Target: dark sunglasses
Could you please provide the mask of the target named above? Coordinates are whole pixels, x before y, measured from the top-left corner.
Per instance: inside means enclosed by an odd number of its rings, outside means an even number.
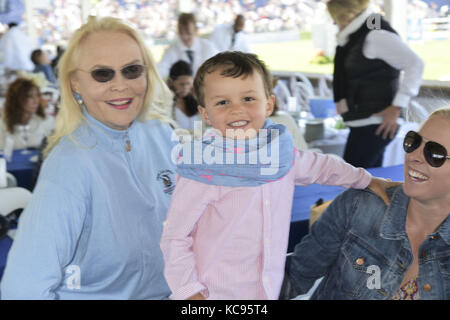
[[[447,155],[447,151],[445,147],[438,143],[431,141],[427,141],[424,146],[423,150],[425,159],[430,166],[435,167],[439,167],[443,165],[447,159],[450,159],[450,156]],[[404,139],[403,146],[405,152],[410,153],[419,148],[422,143],[423,137],[414,131],[409,131],[406,135]]]
[[[111,68],[99,68],[94,70],[90,71],[91,76],[95,81],[103,83],[110,81],[115,77],[116,71]],[[132,64],[134,65],[130,65],[123,67],[125,68],[120,69],[121,74],[128,80],[133,80],[138,78],[144,73],[145,69],[145,65],[136,64]],[[90,72],[84,70],[78,69],[85,72]]]

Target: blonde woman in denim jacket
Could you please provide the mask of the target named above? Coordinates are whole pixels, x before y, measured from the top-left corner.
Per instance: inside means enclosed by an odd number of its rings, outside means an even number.
[[[448,152],[450,148],[450,108],[435,110],[417,133],[411,131],[405,136],[404,147],[406,151],[404,169],[404,184],[388,190],[391,201],[389,207],[377,196],[369,190],[348,190],[339,196],[313,225],[310,232],[295,249],[287,264],[288,297],[306,293],[318,278],[324,277],[313,294],[311,299],[399,299],[412,300],[421,299],[434,300],[439,299],[450,300],[450,164]]]

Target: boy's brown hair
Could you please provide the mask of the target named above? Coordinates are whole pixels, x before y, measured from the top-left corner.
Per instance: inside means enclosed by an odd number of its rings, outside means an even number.
[[[259,73],[263,81],[266,97],[272,96],[272,77],[264,62],[259,59],[255,54],[246,53],[237,51],[227,51],[218,54],[207,60],[200,66],[195,76],[193,89],[194,95],[201,107],[205,107],[204,98],[204,80],[207,74],[210,74],[220,69],[221,69],[221,76],[228,77],[238,78],[242,76],[246,77],[253,74],[255,71]]]

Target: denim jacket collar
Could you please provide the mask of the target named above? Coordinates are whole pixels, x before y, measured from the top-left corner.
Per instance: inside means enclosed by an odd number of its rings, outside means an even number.
[[[409,201],[409,197],[404,194],[402,186],[395,189],[395,190],[390,201],[390,204],[386,209],[381,227],[381,236],[386,239],[395,240],[407,239],[406,228],[405,229],[406,219],[406,215]]]
[[[450,219],[448,214],[447,217],[442,223],[437,230],[437,234],[438,232],[439,234],[446,243],[448,245],[450,245]]]
[[[406,219],[408,204],[410,199],[404,192],[402,186],[398,186],[395,190],[392,196],[390,204],[386,209],[381,228],[381,236],[386,239],[395,240],[407,239],[406,228]],[[436,231],[447,244],[450,244],[450,218],[447,216]]]

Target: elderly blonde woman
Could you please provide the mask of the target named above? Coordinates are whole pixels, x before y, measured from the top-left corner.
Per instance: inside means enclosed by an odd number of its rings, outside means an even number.
[[[171,104],[170,93],[157,74],[154,62],[137,32],[118,19],[90,17],[87,23],[75,32],[58,66],[62,93],[61,108],[57,118],[55,134],[50,137],[42,170],[32,199],[20,219],[17,235],[10,252],[1,286],[2,299],[164,299],[171,293],[163,276],[163,261],[159,246],[162,227],[174,185],[174,168],[170,158],[172,129],[163,119],[161,106]]]
[[[433,112],[418,132],[411,131],[407,133],[404,139],[405,160],[404,165],[404,184],[387,190],[390,198],[390,205],[386,205],[370,190],[348,190],[335,199],[319,219],[313,224],[309,234],[297,246],[287,265],[287,271],[294,295],[306,293],[317,278],[324,277],[311,299],[340,299],[450,300],[450,156],[450,107]]]
[[[339,29],[334,67],[333,84],[334,98],[338,112],[343,118],[350,131],[344,153],[344,160],[357,167],[371,168],[381,166],[385,149],[395,136],[398,129],[398,120],[402,110],[407,107],[411,98],[417,95],[421,84],[423,69],[423,62],[401,39],[397,33],[384,18],[375,14],[370,5],[370,0],[331,0],[327,2],[328,11]],[[403,77],[399,76],[403,70]]]

